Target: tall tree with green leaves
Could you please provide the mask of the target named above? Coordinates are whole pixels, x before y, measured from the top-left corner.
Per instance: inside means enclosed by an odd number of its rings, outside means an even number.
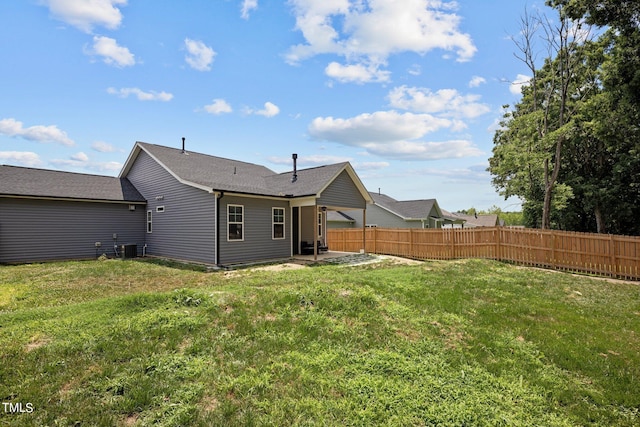
[[[585,58],[585,45],[590,34],[589,29],[578,20],[572,20],[561,7],[558,12],[557,22],[540,15],[524,15],[519,39],[513,39],[519,51],[515,54],[529,69],[532,76],[529,84],[523,88],[521,101],[515,105],[513,110],[506,113],[501,127],[494,136],[494,147],[489,169],[493,176],[493,185],[506,197],[515,195],[523,199],[523,210],[526,223],[530,226],[540,226],[544,229],[551,227],[553,210],[561,210],[572,196],[571,187],[559,182],[565,144],[573,129],[573,119],[579,106],[593,91],[593,87],[584,84],[586,76],[589,72]],[[542,66],[538,67],[536,43],[539,39],[539,32],[544,33],[543,39],[548,57],[544,61]],[[538,219],[537,210],[541,211]]]
[[[601,36],[590,55],[600,61],[599,71],[600,93],[582,108],[572,143],[570,162],[566,167],[566,176],[561,178],[571,185],[576,195],[571,209],[572,215],[567,218],[567,226],[578,230],[640,235],[640,112],[640,2],[621,0],[557,0],[547,2],[553,7],[562,7],[575,19],[584,19],[589,23],[608,28]],[[591,215],[582,216],[580,209],[593,210]]]

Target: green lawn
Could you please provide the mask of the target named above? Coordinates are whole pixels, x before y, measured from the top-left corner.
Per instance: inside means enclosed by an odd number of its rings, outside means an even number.
[[[148,262],[111,260],[0,267],[0,426],[225,425],[374,425],[529,426],[640,425],[640,286],[529,269],[483,260],[429,262],[411,267],[384,263],[353,267],[323,266],[278,272],[249,270],[211,273],[176,268]]]

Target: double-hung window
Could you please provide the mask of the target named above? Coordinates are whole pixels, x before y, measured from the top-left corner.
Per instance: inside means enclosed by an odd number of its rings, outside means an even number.
[[[285,239],[285,208],[278,208],[274,207],[272,210],[272,239]]]
[[[244,207],[241,205],[228,205],[228,215],[227,219],[228,229],[228,241],[244,241],[244,231],[243,227],[244,221]]]

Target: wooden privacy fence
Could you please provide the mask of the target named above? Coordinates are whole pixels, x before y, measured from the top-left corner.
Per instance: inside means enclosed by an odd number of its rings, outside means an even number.
[[[501,227],[458,229],[394,229],[372,228],[366,229],[366,251],[370,253],[393,255],[417,259],[437,259],[484,258],[512,262],[524,265],[580,272],[640,281],[640,237],[570,232],[562,231]],[[363,247],[363,229],[330,229],[327,233],[328,250],[351,252],[359,252]]]

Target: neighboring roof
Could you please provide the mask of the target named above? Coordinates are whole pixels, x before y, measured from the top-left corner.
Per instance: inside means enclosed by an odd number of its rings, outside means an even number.
[[[98,201],[135,202],[145,203],[145,199],[126,178],[120,178],[105,176],[75,173],[42,169],[0,165],[0,195],[5,196],[87,200]]]
[[[343,222],[354,223],[355,219],[346,214],[341,211],[327,211],[327,221],[334,222]]]
[[[442,217],[442,214],[438,205],[436,199],[427,199],[417,200],[399,201],[385,194],[370,192],[369,194],[373,199],[375,204],[389,211],[406,220],[420,220],[427,219],[435,206],[438,217]]]
[[[143,151],[148,154],[177,179],[181,182],[208,191],[222,191],[258,195],[284,197],[298,197],[319,195],[343,170],[347,171],[366,199],[367,192],[350,164],[346,162],[312,168],[298,170],[296,182],[291,183],[293,171],[279,174],[263,166],[250,163],[182,150],[174,148],[141,142],[137,142],[120,174],[121,178],[126,176],[133,165],[138,154]]]
[[[500,225],[499,218],[497,214],[468,215],[459,213],[450,213],[454,218],[458,218],[466,221],[465,227],[495,227],[496,225]]]

